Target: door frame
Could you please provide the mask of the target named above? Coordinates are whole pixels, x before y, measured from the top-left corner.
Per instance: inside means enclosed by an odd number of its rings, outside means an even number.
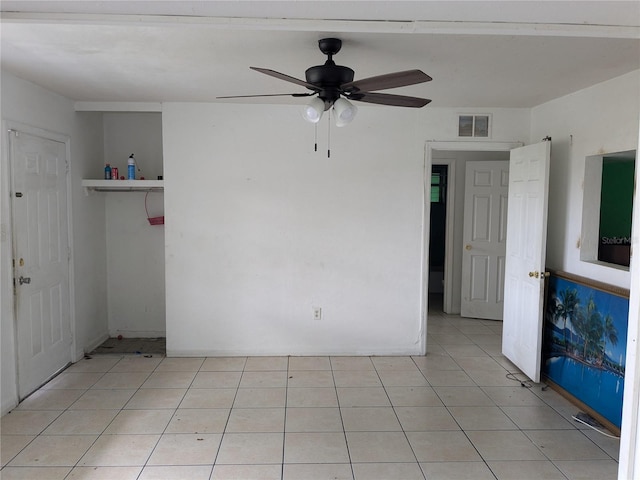
[[[480,152],[493,151],[506,151],[523,146],[524,142],[464,141],[441,141],[431,140],[425,142],[424,188],[423,211],[423,262],[422,315],[423,349],[426,353],[427,318],[428,312],[429,236],[430,209],[426,207],[429,196],[431,172],[435,152],[442,151],[476,151]],[[453,274],[453,238],[455,199],[456,159],[437,159],[437,164],[448,165],[447,206],[445,236],[445,256],[443,310],[452,311]]]
[[[70,327],[71,333],[70,358],[72,362],[76,362],[78,358],[76,347],[75,290],[73,245],[71,159],[70,137],[67,135],[43,129],[11,120],[4,120],[2,126],[7,139],[14,131],[58,142],[65,145],[66,165],[66,183],[67,223],[68,237],[69,301]],[[9,259],[10,263],[15,257],[15,252],[12,185],[12,158],[8,140],[3,150],[5,161],[7,177],[6,183],[7,193],[4,197],[8,202],[8,214],[9,220],[6,224],[8,230],[2,233],[7,238]],[[14,349],[13,356],[15,374],[16,404],[19,400],[19,382],[18,359],[16,298],[13,292],[13,285],[8,286],[11,290],[10,309],[12,318],[13,336],[13,345]],[[11,281],[13,278],[13,268],[11,268]]]

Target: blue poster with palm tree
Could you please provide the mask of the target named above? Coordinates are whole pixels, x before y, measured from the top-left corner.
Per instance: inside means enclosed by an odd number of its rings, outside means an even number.
[[[553,273],[548,280],[545,313],[543,351],[543,374],[550,380],[614,425],[620,428],[621,422],[625,366],[628,313],[629,309],[628,295],[622,290],[589,281],[582,282],[578,277],[567,277],[559,273]]]

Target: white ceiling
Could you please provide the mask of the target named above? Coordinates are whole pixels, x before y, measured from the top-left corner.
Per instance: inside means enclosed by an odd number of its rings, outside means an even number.
[[[249,66],[270,68],[304,80],[305,69],[326,59],[317,48],[317,40],[331,35],[343,39],[343,49],[333,60],[356,70],[355,79],[418,67],[434,78],[432,82],[386,92],[431,98],[433,107],[530,107],[640,68],[640,1],[602,1],[492,1],[404,2],[384,1],[275,2],[265,1],[147,1],[114,1],[2,1],[1,64],[8,71],[78,101],[217,101],[216,96],[303,92],[304,88],[249,70]],[[262,99],[234,100],[245,102],[305,102],[291,97],[270,97]]]

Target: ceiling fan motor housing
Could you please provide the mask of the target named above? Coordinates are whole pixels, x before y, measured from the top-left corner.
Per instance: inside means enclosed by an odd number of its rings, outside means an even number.
[[[348,67],[336,65],[332,60],[328,60],[325,64],[312,67],[306,70],[305,75],[307,83],[315,85],[320,89],[319,97],[323,99],[329,108],[331,104],[340,97],[340,92],[339,87],[343,84],[352,82],[354,77],[354,71]]]

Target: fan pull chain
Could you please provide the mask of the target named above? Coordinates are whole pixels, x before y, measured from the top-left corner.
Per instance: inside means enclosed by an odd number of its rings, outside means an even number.
[[[327,116],[328,120],[328,143],[327,158],[330,158],[331,137],[331,110],[333,109],[329,109],[329,115]]]
[[[315,129],[315,133],[314,140],[315,144],[314,145],[314,151],[317,152],[318,150],[318,139],[317,141],[318,133],[318,127],[316,122],[314,125]]]

